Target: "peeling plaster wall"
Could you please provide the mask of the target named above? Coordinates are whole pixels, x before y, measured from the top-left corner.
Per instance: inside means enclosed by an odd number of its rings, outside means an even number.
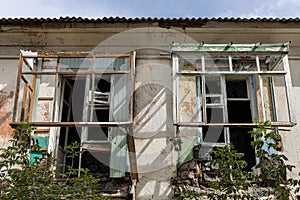
[[[300,135],[299,137],[300,131],[300,76],[299,78],[300,71],[300,61],[299,57],[297,58],[290,58],[289,61],[291,73],[292,81],[292,86],[291,98],[292,108],[295,118],[297,125],[290,129],[290,131],[282,131],[281,133],[283,141],[283,152],[289,159],[289,163],[296,166],[292,173],[287,174],[294,178],[295,178],[299,179],[300,165]],[[285,104],[285,102],[281,100],[279,104]],[[300,55],[300,52],[298,52],[298,55]],[[280,93],[278,96],[280,99]],[[284,111],[281,110],[283,113]]]
[[[134,132],[138,167],[139,177],[139,181],[137,187],[137,199],[168,199],[172,197],[172,191],[169,182],[176,165],[175,157],[172,145],[169,139],[173,137],[174,131],[172,121],[173,117],[172,92],[171,65],[171,61],[168,59],[141,59],[137,58],[136,75],[136,87],[134,97]]]
[[[18,60],[8,59],[0,59],[0,146],[1,148],[6,146],[10,143],[8,141],[12,138],[13,134],[13,129],[11,128],[9,124],[12,120],[12,116],[14,101],[14,97],[16,85],[17,69],[18,64]]]

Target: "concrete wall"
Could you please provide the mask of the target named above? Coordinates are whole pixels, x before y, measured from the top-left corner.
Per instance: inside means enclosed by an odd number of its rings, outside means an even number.
[[[172,172],[176,170],[176,165],[172,143],[168,140],[173,137],[174,132],[172,118],[173,120],[173,108],[171,103],[173,98],[171,72],[171,61],[168,59],[157,59],[138,59],[136,67],[136,88],[134,96],[134,130],[137,158],[139,177],[139,181],[137,189],[138,193],[137,195],[138,199],[169,199],[172,195],[172,191],[169,185],[170,177],[172,176]]]
[[[300,123],[300,107],[298,103],[300,99],[300,79],[298,75],[300,71],[300,24],[288,23],[269,23],[265,22],[255,23],[222,23],[212,22],[199,27],[187,27],[183,29],[180,25],[166,29],[160,29],[156,23],[150,24],[141,23],[123,24],[72,24],[43,24],[32,28],[28,25],[18,26],[1,25],[0,38],[0,146],[6,146],[8,141],[12,136],[12,130],[9,125],[12,114],[16,83],[19,50],[22,49],[43,52],[72,51],[90,51],[96,48],[101,51],[126,52],[147,47],[146,51],[137,51],[135,91],[133,95],[134,101],[134,132],[138,166],[139,180],[137,187],[137,199],[166,199],[171,198],[172,192],[169,182],[176,165],[177,154],[169,140],[174,135],[173,118],[171,59],[159,57],[159,53],[168,49],[172,41],[179,42],[194,42],[204,41],[208,43],[252,43],[279,43],[291,41],[290,64],[293,85],[292,92],[293,111],[296,115],[297,123]],[[299,140],[300,124],[290,130],[282,133],[283,139],[283,152],[290,158],[289,162],[297,167],[293,175],[296,176],[300,170],[300,149]],[[118,35],[124,31],[133,30],[133,28],[145,28],[145,29],[133,31],[133,33]]]
[[[8,142],[12,137],[13,135],[13,131],[9,124],[12,120],[12,115],[14,103],[14,98],[16,86],[17,68],[18,64],[18,60],[12,59],[0,59],[0,146],[3,147],[7,146]]]

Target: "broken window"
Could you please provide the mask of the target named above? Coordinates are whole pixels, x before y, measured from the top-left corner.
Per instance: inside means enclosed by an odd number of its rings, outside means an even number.
[[[130,96],[132,91],[134,54],[111,55],[80,53],[62,53],[50,55],[44,54],[21,53],[20,64],[15,102],[15,108],[13,126],[25,120],[31,125],[35,127],[34,138],[47,138],[48,147],[43,149],[43,153],[51,153],[57,160],[60,167],[56,169],[66,173],[67,166],[71,164],[71,160],[66,156],[65,147],[75,142],[79,142],[86,151],[79,156],[73,165],[79,168],[88,168],[96,178],[117,178],[126,176],[134,166],[135,158],[127,152],[135,150],[131,134],[132,116],[132,100]]]
[[[174,111],[174,125],[177,127],[175,137],[183,139],[183,146],[185,142],[192,145],[211,146],[223,146],[232,142],[238,151],[244,153],[249,169],[255,164],[255,157],[254,150],[251,145],[251,138],[248,132],[256,127],[255,121],[269,121],[274,125],[278,127],[283,126],[293,126],[293,116],[290,106],[290,78],[287,53],[288,53],[288,44],[270,45],[231,45],[205,45],[201,46],[193,44],[173,44],[172,48],[173,56],[174,103],[176,109]],[[190,158],[188,155],[192,147],[189,147],[187,152],[181,153],[183,157],[178,160],[182,163]]]

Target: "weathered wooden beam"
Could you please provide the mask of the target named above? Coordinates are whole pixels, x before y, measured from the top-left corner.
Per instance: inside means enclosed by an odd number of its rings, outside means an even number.
[[[185,122],[187,123],[182,122],[180,123],[174,123],[175,126],[184,127],[189,127],[193,128],[198,127],[238,127],[253,128],[257,128],[259,125],[255,123],[213,123],[195,122]],[[275,127],[292,127],[296,125],[296,123],[292,122],[270,122],[271,125]]]
[[[44,96],[42,97],[38,97],[38,100],[41,101],[53,101],[54,99],[54,97],[47,96],[49,97]]]
[[[273,76],[282,76],[286,74],[288,72],[284,71],[181,71],[176,73],[178,75],[192,76],[201,75],[207,75],[205,74],[212,75],[256,75]]]
[[[13,127],[17,127],[17,126],[25,123],[33,127],[120,127],[125,128],[131,125],[133,123],[129,121],[127,122],[13,122],[9,124]]]
[[[136,157],[136,153],[134,139],[132,126],[129,126],[127,129],[127,144],[129,156],[130,165],[131,179],[134,181],[138,181],[137,163]]]
[[[21,55],[20,54],[19,61],[18,72],[16,84],[16,88],[15,92],[16,91],[14,100],[13,113],[12,121],[15,122],[16,122],[18,111],[18,104],[19,98],[20,86],[21,78],[21,74],[23,63],[23,59]]]
[[[55,74],[64,75],[88,75],[92,74],[99,75],[105,75],[122,74],[129,74],[129,71],[120,71],[104,72],[97,72],[87,71],[71,72],[64,72],[60,71],[56,72],[48,72],[50,71],[46,72],[45,71],[43,72],[22,72],[22,74],[26,74],[43,75],[57,75]]]

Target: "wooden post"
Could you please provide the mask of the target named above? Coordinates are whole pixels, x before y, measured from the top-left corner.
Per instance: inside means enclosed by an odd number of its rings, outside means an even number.
[[[138,181],[137,163],[136,158],[135,144],[134,142],[133,129],[131,124],[126,130],[127,132],[127,142],[129,155],[130,163],[130,168],[132,181]]]

